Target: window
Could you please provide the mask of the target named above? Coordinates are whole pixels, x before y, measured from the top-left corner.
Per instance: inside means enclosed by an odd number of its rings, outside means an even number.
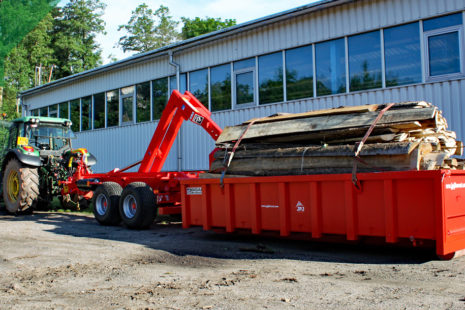
[[[68,102],[64,102],[59,104],[59,116],[60,118],[64,118],[68,119],[70,118],[69,113],[69,106]]]
[[[135,87],[133,86],[128,86],[130,87],[121,88],[121,120],[122,124],[124,124],[133,123],[134,119],[133,117],[133,113],[134,93]]]
[[[289,50],[286,51],[286,80],[287,100],[293,100],[310,97],[313,97],[313,49],[311,45]]]
[[[426,78],[432,78],[440,76],[459,74],[463,72],[461,61],[462,44],[462,13],[455,14],[431,19],[423,22],[425,48],[427,64],[426,65]]]
[[[37,109],[33,109],[35,110],[31,110],[30,115],[33,116],[39,116],[39,110]]]
[[[194,71],[189,73],[189,89],[192,94],[204,105],[208,107],[208,69],[201,69],[203,70]]]
[[[70,101],[70,107],[72,126],[72,130],[75,132],[79,132],[80,130],[80,101],[81,100],[78,99]]]
[[[342,93],[346,91],[346,80],[345,57],[345,46],[344,39],[339,39],[316,44],[316,64],[317,86],[317,94],[318,96]]]
[[[187,76],[185,73],[181,74],[180,75],[180,85],[179,89],[178,89],[177,84],[177,80],[176,76],[171,76],[170,79],[170,88],[169,93],[170,95],[173,90],[177,89],[179,90],[179,92],[183,94],[187,89]]]
[[[422,78],[421,65],[421,52],[420,45],[419,22],[403,25],[385,29],[384,34],[385,66],[385,78],[387,87],[401,85],[417,83],[421,82]]]
[[[49,106],[49,117],[58,117],[58,104],[53,105]]]
[[[450,15],[444,16],[443,16],[426,20],[423,23],[423,30],[426,32],[439,29],[460,25],[462,24],[462,13],[458,13]]]
[[[88,97],[81,98],[81,131],[91,130],[92,128],[91,119],[92,121],[92,96],[86,96]]]
[[[94,129],[104,128],[105,126],[105,93],[98,93],[100,94],[96,94],[93,96],[94,104],[94,119],[93,123],[94,125]]]
[[[106,93],[106,99],[107,105],[106,109],[107,119],[107,127],[119,126],[119,92],[118,90],[114,90]]]
[[[39,116],[43,116],[47,117],[48,115],[48,107],[43,107],[39,109]]]
[[[381,60],[380,31],[371,32],[348,37],[348,47],[350,87],[350,91],[354,91],[378,88],[382,87]]]
[[[153,120],[160,119],[163,110],[166,105],[168,98],[168,78],[163,78],[152,81],[152,86],[153,108]]]
[[[210,72],[211,106],[211,111],[217,111],[231,109],[231,64],[226,64],[210,68]]]
[[[136,87],[136,122],[143,122],[150,121],[150,82],[146,82],[144,83],[138,84]]]
[[[255,89],[254,85],[255,77],[255,58],[251,58],[235,62],[233,66],[234,70],[235,90],[235,105],[241,105],[252,104],[256,101],[255,98]]]
[[[259,90],[259,98],[260,104],[265,104],[270,103],[281,102],[284,100],[283,85],[283,57],[282,52],[275,53],[258,57],[258,68]]]

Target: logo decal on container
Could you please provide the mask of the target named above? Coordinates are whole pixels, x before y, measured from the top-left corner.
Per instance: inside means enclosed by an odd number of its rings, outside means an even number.
[[[279,206],[277,205],[261,205],[262,208],[279,208]]]
[[[202,187],[187,187],[186,191],[187,195],[202,195]]]
[[[453,182],[455,183],[450,183],[445,185],[446,189],[454,190],[457,189],[461,189],[465,188],[465,183],[457,183]]]

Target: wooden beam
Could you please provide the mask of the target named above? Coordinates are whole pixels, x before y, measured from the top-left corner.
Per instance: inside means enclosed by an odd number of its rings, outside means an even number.
[[[249,159],[295,157],[299,158],[304,157],[341,156],[345,156],[350,157],[355,155],[355,145],[329,145],[327,146],[317,146],[297,147],[275,148],[249,149],[246,145],[235,151],[234,159],[242,158],[243,159]],[[378,143],[364,145],[360,154],[362,156],[400,155],[409,154],[420,145],[420,140],[416,141],[408,142]],[[214,153],[214,158],[222,160],[229,151],[227,150],[220,150]],[[428,143],[430,149],[432,148]]]
[[[363,127],[368,128],[374,121],[379,113],[373,112],[366,112],[368,113],[346,114],[320,116],[291,120],[285,120],[277,122],[267,123],[260,123],[252,125],[245,134],[243,139],[248,139],[262,137],[267,137],[281,135],[290,135],[300,133],[306,133],[338,129]],[[419,109],[399,110],[387,111],[379,121],[378,124],[384,124],[425,120],[434,120],[437,111],[436,108],[423,108]],[[248,126],[240,125],[240,126],[226,127],[216,142],[221,143],[237,140]]]

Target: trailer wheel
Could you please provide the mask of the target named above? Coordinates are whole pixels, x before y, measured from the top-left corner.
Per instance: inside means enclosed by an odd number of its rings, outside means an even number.
[[[146,184],[142,182],[135,182],[130,184],[124,189],[120,200],[119,207],[121,218],[128,228],[135,229],[148,229],[154,220],[157,212],[156,205],[156,198],[152,189]]]
[[[118,183],[112,182],[104,182],[102,185],[98,186],[94,193],[92,200],[93,206],[94,206],[93,211],[95,219],[102,225],[118,225],[121,220],[118,209],[119,202],[122,191],[122,187]]]

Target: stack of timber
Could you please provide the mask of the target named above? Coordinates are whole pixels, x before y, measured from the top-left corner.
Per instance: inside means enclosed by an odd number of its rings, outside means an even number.
[[[397,103],[392,106],[375,122],[380,113],[388,105],[370,105],[347,107],[293,114],[282,114],[248,121],[238,126],[226,127],[216,142],[218,150],[214,155],[214,161],[211,166],[210,173],[220,173],[226,170],[226,175],[249,176],[290,175],[340,173],[350,173],[357,161],[357,172],[369,172],[448,169],[464,169],[464,161],[453,157],[455,155],[462,155],[462,143],[456,140],[455,132],[447,130],[447,122],[438,108],[429,103],[421,101]],[[365,140],[357,159],[355,153],[360,143],[371,126],[372,130]],[[232,151],[239,139],[240,141],[233,155]]]

